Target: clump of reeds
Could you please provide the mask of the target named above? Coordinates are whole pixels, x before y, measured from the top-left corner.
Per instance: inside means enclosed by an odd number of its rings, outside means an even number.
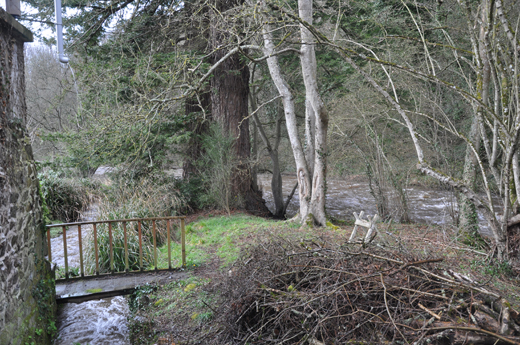
[[[110,192],[99,199],[99,220],[117,220],[158,217],[176,216],[183,205],[183,201],[173,186],[173,182],[148,178],[144,178],[139,181],[126,184],[121,182],[112,188]],[[112,223],[113,271],[125,271],[124,228],[122,222]],[[129,270],[136,270],[140,268],[139,234],[137,221],[126,222],[126,231],[128,251]],[[98,224],[97,229],[97,241],[99,260],[100,272],[110,272],[110,245],[108,224]],[[153,245],[154,241],[152,221],[141,221],[142,245],[142,259],[144,268],[154,266],[154,254]],[[167,221],[155,221],[155,240],[157,247],[164,245],[167,239]],[[92,273],[95,269],[95,261],[93,233],[91,232],[87,241],[86,256],[88,268]],[[177,237],[175,223],[171,222],[171,234],[173,240]]]

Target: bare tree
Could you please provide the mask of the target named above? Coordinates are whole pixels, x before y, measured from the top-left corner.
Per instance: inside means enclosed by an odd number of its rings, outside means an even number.
[[[305,110],[306,145],[304,150],[298,130],[293,95],[284,78],[276,54],[271,25],[265,24],[262,30],[264,49],[270,74],[282,98],[289,138],[295,159],[300,203],[300,215],[302,223],[307,220],[310,215],[313,223],[320,226],[325,226],[326,222],[325,205],[327,144],[328,115],[318,90],[316,71],[315,38],[305,25],[300,25],[300,35],[301,48],[299,53],[306,93]],[[311,0],[299,0],[298,7],[301,20],[312,25],[313,6]]]
[[[459,4],[467,19],[466,31],[471,41],[472,62],[457,53],[461,48],[452,44],[448,47],[454,52],[455,64],[466,63],[476,72],[477,78],[467,77],[466,81],[472,81],[476,84],[463,87],[442,79],[434,73],[437,68],[432,62],[426,71],[396,63],[369,57],[334,43],[316,30],[312,31],[323,42],[336,48],[343,56],[393,107],[401,117],[403,125],[407,127],[415,149],[418,161],[417,168],[425,174],[456,189],[461,193],[483,213],[491,228],[499,259],[510,259],[507,244],[507,224],[511,214],[511,208],[519,190],[514,177],[518,168],[514,166],[520,132],[518,53],[518,39],[512,28],[519,28],[511,21],[518,16],[518,9],[512,6],[504,6],[503,1],[485,2],[474,8],[469,4],[462,0]],[[405,109],[396,96],[392,95],[352,58],[354,57],[409,73],[415,77],[430,81],[447,88],[469,103],[474,108],[474,121],[469,135],[459,130],[448,117],[443,121],[428,114]],[[418,115],[436,123],[447,132],[465,141],[471,154],[466,154],[467,162],[473,160],[486,197],[481,197],[472,180],[466,176],[462,180],[438,170],[428,162],[424,147],[428,142],[422,138],[416,126],[410,118],[410,114]],[[492,195],[491,178],[498,185],[504,207],[502,216],[497,215]],[[484,148],[485,158],[478,149],[479,135]],[[471,173],[471,168],[465,168],[465,175]],[[427,61],[433,61],[431,57],[428,52]]]
[[[26,93],[28,120],[27,124],[36,159],[42,160],[62,153],[63,147],[57,143],[44,139],[45,135],[63,133],[69,129],[74,127],[74,123],[77,113],[78,99],[72,75],[68,67],[58,62],[55,54],[49,46],[28,45],[26,49]]]

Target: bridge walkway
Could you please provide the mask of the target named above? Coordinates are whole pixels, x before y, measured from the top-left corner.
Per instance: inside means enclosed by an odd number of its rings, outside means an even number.
[[[49,229],[57,227],[62,228],[63,240],[59,255],[63,259],[65,279],[56,279],[56,297],[57,303],[78,303],[90,300],[110,297],[132,293],[136,287],[147,284],[163,285],[169,282],[182,279],[187,276],[183,268],[186,266],[185,217],[181,216],[141,218],[54,224],[47,226],[47,235],[49,254],[48,259],[52,262],[51,234]],[[181,250],[181,267],[172,267],[172,245],[174,238],[175,221],[181,221],[177,228]],[[159,233],[166,237],[168,269],[158,269],[158,239]],[[68,251],[74,251],[79,252],[79,277],[73,277],[69,268],[69,258]],[[84,240],[88,240],[94,255],[94,273],[87,269],[84,257]],[[67,231],[72,231],[73,226],[77,232],[77,248],[69,247],[67,243]],[[108,273],[102,273],[102,263],[99,255],[101,246],[108,250],[109,265],[104,261],[103,271]],[[119,260],[124,261],[124,268],[116,264],[115,252],[119,252]],[[92,226],[92,233],[86,236],[82,228],[88,225]],[[132,235],[134,239],[134,247],[137,240],[138,248],[133,247],[129,239]]]
[[[83,279],[73,279],[56,281],[56,300],[58,304],[69,303],[80,303],[90,300],[113,297],[116,296],[130,294],[134,291],[136,287],[148,284],[153,285],[164,285],[174,281],[185,279],[189,276],[184,270],[177,270],[169,271],[163,270],[163,271],[136,273],[126,273],[114,275],[108,275]]]

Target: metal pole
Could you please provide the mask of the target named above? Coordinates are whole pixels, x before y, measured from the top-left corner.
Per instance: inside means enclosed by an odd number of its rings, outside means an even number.
[[[170,225],[171,221],[169,220],[167,220],[167,233],[168,255],[169,269],[171,269],[171,244],[170,229]]]
[[[143,257],[142,240],[142,236],[141,221],[138,221],[138,227],[139,245],[139,249],[140,267],[140,271],[142,272],[144,268],[143,267]]]
[[[128,246],[127,241],[128,243],[127,236],[127,231],[126,222],[123,222],[124,237],[124,241],[125,259],[125,271],[128,272],[129,272],[129,259]]]
[[[154,220],[152,221],[153,229],[153,237],[154,255],[154,263],[155,269],[157,272],[157,249],[156,232],[156,221]]]
[[[100,276],[99,275],[100,273],[99,266],[99,258],[98,251],[97,232],[97,228],[95,222],[93,225],[94,243],[95,256],[96,266],[96,275]]]
[[[114,261],[113,248],[112,229],[112,222],[109,222],[108,225],[109,237],[110,263],[110,273],[114,273]]]
[[[68,63],[69,59],[68,58],[64,56],[63,49],[63,44],[62,23],[62,18],[61,14],[62,11],[61,0],[55,0],[55,7],[56,25],[57,41],[57,45],[59,57],[59,61],[63,63]]]
[[[79,247],[80,261],[81,277],[84,277],[84,272],[83,257],[82,244],[82,240],[81,225],[78,225],[78,231]]]

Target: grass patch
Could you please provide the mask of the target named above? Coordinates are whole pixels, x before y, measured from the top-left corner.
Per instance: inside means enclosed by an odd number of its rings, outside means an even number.
[[[253,242],[256,237],[264,234],[268,234],[271,230],[275,231],[281,227],[298,228],[299,224],[276,221],[245,214],[235,214],[228,216],[216,216],[201,220],[191,223],[186,226],[186,259],[188,267],[196,267],[206,263],[215,255],[221,260],[223,267],[228,266],[238,258],[241,248]],[[168,268],[168,247],[166,243],[158,250],[158,268]],[[172,243],[171,247],[172,253],[172,267],[176,267],[181,266],[181,247],[180,243]]]
[[[62,229],[58,227],[54,228],[51,228],[50,230],[50,234],[51,238],[55,238],[61,236],[63,233]]]
[[[204,287],[212,281],[210,279],[197,277],[191,277],[187,279],[173,282],[159,288],[149,287],[139,290],[131,297],[132,317],[129,324],[131,341],[132,344],[153,344],[165,336],[163,331],[160,331],[162,324],[167,324],[175,320],[176,328],[193,327],[194,331],[214,318],[212,307],[218,297],[205,291]]]

